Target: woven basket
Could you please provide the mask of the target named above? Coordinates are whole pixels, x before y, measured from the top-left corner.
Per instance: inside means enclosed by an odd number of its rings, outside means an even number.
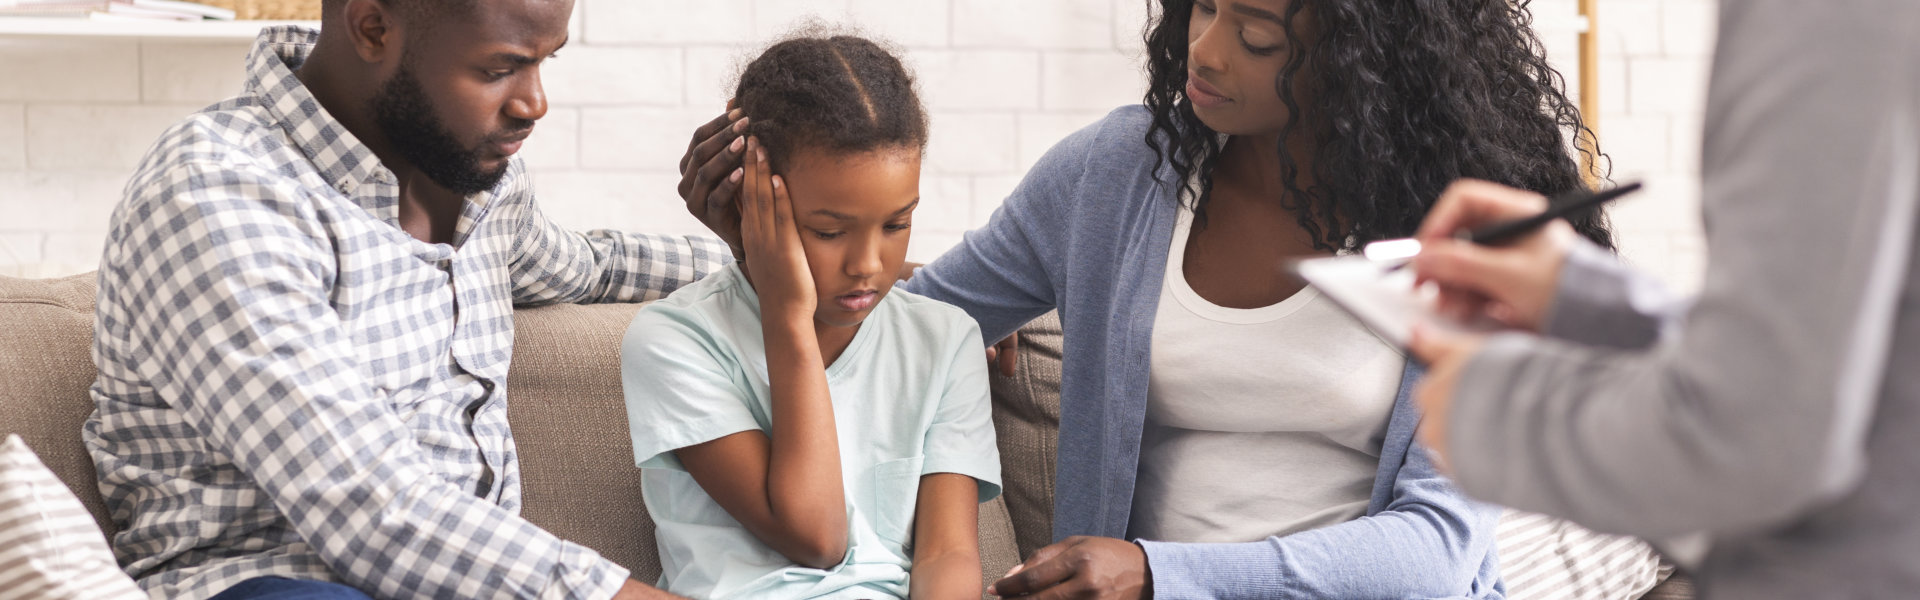
[[[237,20],[320,20],[322,12],[322,0],[193,0],[199,3],[229,9],[235,11]]]

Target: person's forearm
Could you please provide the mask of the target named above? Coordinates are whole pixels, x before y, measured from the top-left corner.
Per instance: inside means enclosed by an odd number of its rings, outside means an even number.
[[[981,572],[978,551],[951,550],[938,552],[927,556],[916,556],[910,580],[910,600],[973,599],[981,597]]]
[[[838,563],[844,555],[847,542],[846,507],[834,415],[822,357],[809,314],[807,318],[772,316],[765,321],[765,335],[772,402],[772,425],[767,489],[769,510],[778,522],[787,524],[796,551],[787,555],[803,565],[822,569]]]

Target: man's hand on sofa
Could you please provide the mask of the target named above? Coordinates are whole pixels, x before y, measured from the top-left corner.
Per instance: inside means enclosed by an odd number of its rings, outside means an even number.
[[[988,588],[988,593],[1005,598],[1023,597],[1047,600],[1064,599],[1143,600],[1152,598],[1151,575],[1144,550],[1140,546],[1124,540],[1100,537],[1076,536],[1042,548]]]

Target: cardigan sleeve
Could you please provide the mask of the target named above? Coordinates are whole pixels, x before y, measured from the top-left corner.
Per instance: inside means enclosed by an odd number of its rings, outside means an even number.
[[[967,232],[960,243],[917,271],[911,279],[901,283],[902,289],[959,307],[979,323],[985,343],[997,342],[1038,316],[1056,308],[1066,266],[1074,197],[1080,192],[1089,157],[1105,121],[1093,124],[1065,138],[1042,157],[983,227]]]

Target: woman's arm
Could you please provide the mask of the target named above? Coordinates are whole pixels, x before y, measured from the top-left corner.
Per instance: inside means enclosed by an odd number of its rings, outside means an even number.
[[[1176,543],[1139,541],[1145,560],[1133,544],[1108,538],[1072,538],[1037,551],[1017,572],[993,585],[1002,596],[1091,593],[1117,598],[1209,598],[1290,599],[1399,597],[1420,598],[1481,598],[1488,591],[1476,583],[1494,543],[1499,507],[1471,503],[1438,474],[1421,447],[1410,450],[1394,484],[1394,495],[1388,506],[1377,514],[1319,529],[1247,543]]]
[[[1411,447],[1393,485],[1393,496],[1385,509],[1373,515],[1324,528],[1242,544],[1188,544],[1141,541],[1147,553],[1156,598],[1351,598],[1370,597],[1479,598],[1486,590],[1475,589],[1475,581],[1494,544],[1500,508],[1470,501],[1435,469],[1423,447]]]
[[[750,138],[746,168],[747,189],[742,198],[742,229],[749,277],[762,304],[762,322],[771,397],[771,435],[756,431],[742,432],[677,450],[675,456],[711,497],[759,539],[798,564],[813,568],[828,568],[842,561],[847,549],[847,514],[836,430],[824,363],[814,331],[813,315],[817,299],[784,185],[769,171],[763,150]]]
[[[981,597],[978,539],[978,484],[972,477],[953,473],[933,473],[922,477],[918,492],[914,525],[913,564],[910,581],[910,599],[917,600],[944,598],[975,599]]]

